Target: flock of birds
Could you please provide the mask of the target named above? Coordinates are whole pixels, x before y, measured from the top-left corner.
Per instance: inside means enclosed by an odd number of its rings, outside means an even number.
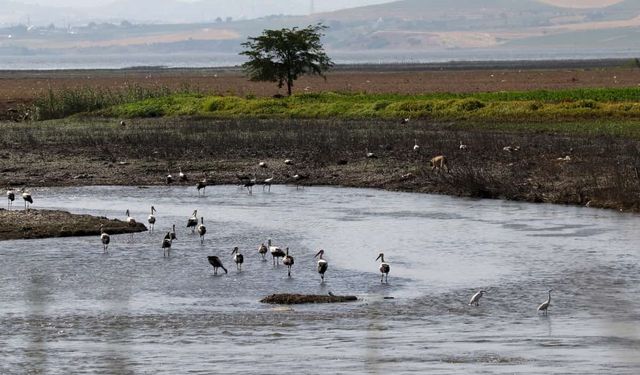
[[[275,267],[280,261],[287,267],[289,277],[291,277],[291,270],[295,262],[294,257],[290,255],[288,246],[284,251],[280,247],[272,245],[272,241],[268,238],[267,245],[263,243],[258,247],[258,252],[261,256],[263,261],[267,261],[266,254],[270,253]],[[237,174],[240,185],[247,189],[248,193],[252,195],[252,187],[258,184],[263,185],[263,190],[268,187],[269,191],[274,177],[267,178],[259,181],[253,176]],[[202,245],[207,231],[202,215],[198,221],[197,210],[193,210],[192,216],[188,218],[186,226],[199,235]],[[177,239],[174,223],[171,231],[167,232],[163,239],[161,247],[165,258],[169,256],[173,241]],[[317,271],[321,278],[323,284],[328,267],[328,263],[323,257],[325,251],[321,248],[313,258],[317,258]],[[390,265],[384,260],[384,254],[380,253],[375,260],[380,260],[379,269],[381,276],[380,283],[388,283],[388,275],[390,271]],[[220,268],[226,273],[228,272],[219,256],[207,256],[208,262],[213,268],[215,276]],[[237,270],[241,271],[245,258],[238,247],[234,247],[231,254]],[[103,247],[103,252],[107,252],[110,241],[110,236],[103,225],[100,225],[100,236]],[[30,193],[23,188],[18,190],[25,203],[25,211],[34,202]],[[468,306],[478,306],[481,298],[488,291],[480,290],[471,297]],[[206,173],[201,180],[197,182],[196,187],[199,196],[204,195],[207,184]],[[546,315],[551,302],[551,290],[548,290],[548,299],[538,306],[537,311],[541,311]],[[147,220],[152,232],[156,222],[156,208],[152,206]],[[10,188],[7,192],[8,204],[10,210],[16,197],[16,190]],[[300,182],[309,177],[301,174],[296,174],[292,177],[298,189]],[[126,222],[131,226],[137,226],[136,220],[130,215],[130,211],[126,209]],[[188,178],[180,167],[178,178],[180,182],[188,182]],[[164,180],[168,184],[172,184],[175,180],[168,169]],[[372,159],[378,158],[375,154],[366,149],[366,159]],[[416,139],[414,139],[413,152],[420,152],[420,147]],[[508,146],[502,149],[510,152],[518,151],[519,147]],[[446,159],[442,155],[432,159],[432,164],[435,168],[433,161],[438,158],[446,164]],[[460,140],[459,149],[466,150],[467,146]],[[283,162],[287,165],[293,165],[292,159],[287,159]],[[261,168],[267,168],[266,162],[261,162],[257,165]],[[401,119],[401,125],[410,122],[409,118]]]

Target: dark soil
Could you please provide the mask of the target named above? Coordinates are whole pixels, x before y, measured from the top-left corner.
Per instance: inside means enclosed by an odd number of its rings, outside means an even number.
[[[286,294],[273,294],[262,299],[260,302],[271,304],[297,304],[320,303],[337,303],[357,301],[357,296],[341,296],[319,295]]]
[[[104,223],[105,231],[110,234],[132,233],[146,231],[146,226],[138,222],[136,226],[130,226],[125,222],[118,220],[112,220],[105,217],[97,217],[89,215],[78,215],[63,211],[30,209],[25,211],[14,209],[12,210],[0,209],[0,240],[28,239],[58,237],[85,236],[100,236],[100,225]]]

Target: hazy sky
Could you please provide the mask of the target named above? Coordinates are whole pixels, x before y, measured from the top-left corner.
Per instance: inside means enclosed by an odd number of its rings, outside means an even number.
[[[314,6],[316,11],[320,12],[367,5],[391,2],[395,0],[314,0]],[[89,1],[85,0],[13,0],[14,2],[19,3],[37,4],[41,5],[56,6],[90,7],[109,4],[116,0],[93,0]],[[261,6],[262,1],[254,0],[256,13],[267,15],[271,14],[269,5]],[[306,4],[311,2],[311,0],[283,0],[280,2],[286,4],[288,3],[298,6],[291,9],[300,9],[299,5],[302,3]],[[206,1],[208,0],[179,0],[177,1],[189,2]],[[131,3],[135,3],[137,0],[130,0]],[[304,9],[308,9],[307,5]]]

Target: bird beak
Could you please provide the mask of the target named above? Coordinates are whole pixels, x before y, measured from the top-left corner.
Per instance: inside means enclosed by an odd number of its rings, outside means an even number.
[[[381,255],[379,255],[376,259],[376,260],[380,259]]]
[[[319,256],[322,252],[322,250],[318,252],[314,257],[315,258]]]

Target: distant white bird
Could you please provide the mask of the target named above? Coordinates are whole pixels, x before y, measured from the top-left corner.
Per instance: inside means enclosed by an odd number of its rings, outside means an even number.
[[[293,181],[294,179],[296,186],[297,191],[301,185],[301,182],[307,179],[308,179],[309,176],[308,175],[298,174],[295,174],[293,177],[292,175]]]
[[[23,188],[22,190],[22,197],[25,203],[25,210],[27,210],[29,206],[29,204],[33,204],[33,200],[30,192],[26,191]]]
[[[186,228],[187,227],[192,229],[192,233],[195,233],[196,226],[198,225],[197,212],[197,210],[194,210],[192,216],[188,219]]]
[[[292,165],[293,163],[294,162],[290,159],[285,159],[284,162],[286,165]]]
[[[101,237],[101,241],[103,245],[103,252],[107,252],[107,249],[110,242],[110,238],[109,234],[107,234],[104,228],[104,224],[102,224],[100,225]]]
[[[121,120],[119,124],[121,125],[119,126],[124,126],[122,127],[126,126],[126,122],[123,120]]]
[[[544,315],[547,315],[548,308],[550,307],[551,297],[551,292],[554,290],[549,290],[548,293],[548,299],[544,302],[538,306],[537,311],[543,311]]]
[[[184,182],[188,181],[188,179],[187,175],[182,172],[181,167],[179,167],[179,181]]]
[[[323,259],[324,252],[323,248],[314,256],[319,258],[317,264],[317,270],[321,277],[321,281],[323,284],[324,280],[324,275],[328,268],[328,263],[327,261]]]
[[[272,183],[274,179],[274,177],[270,177],[262,181],[263,191],[266,189],[264,188],[268,186],[268,190],[270,193],[270,190]]]
[[[402,120],[401,118],[400,124],[405,125],[403,124],[407,124],[410,120],[410,118],[403,118]]]
[[[462,140],[460,140],[459,149],[461,150],[465,150],[467,149],[467,145],[463,144]]]
[[[244,259],[243,255],[241,254],[239,248],[235,246],[231,254],[234,255],[233,258],[233,259],[236,264],[238,272],[242,270],[242,266]]]
[[[262,257],[263,261],[266,261],[266,254],[268,251],[268,250],[267,246],[263,243],[258,247],[258,251],[259,253]]]
[[[385,278],[385,274],[386,276],[386,281],[388,284],[388,273],[390,272],[390,268],[389,264],[385,262],[383,253],[380,253],[376,259],[376,260],[380,259],[381,261],[379,268],[379,269],[381,273],[381,284]]]
[[[294,264],[294,258],[290,255],[289,254],[289,249],[287,246],[286,250],[285,255],[282,261],[284,265],[286,265],[288,268],[288,277],[291,277],[291,269]]]
[[[415,152],[419,152],[420,148],[420,147],[417,142],[417,139],[414,139],[414,143],[413,150]]]
[[[156,218],[154,214],[156,213],[154,206],[151,206],[151,212],[149,216],[148,217],[148,222],[150,225],[150,230],[153,231],[154,229],[154,225],[156,221]]]
[[[486,291],[482,290],[481,290],[474,294],[470,300],[469,305],[472,305],[479,306],[479,301],[483,294],[487,293]]]
[[[8,191],[7,189],[8,208],[10,210],[12,206],[15,199],[15,193],[13,189],[9,189]]]
[[[369,159],[374,159],[378,157],[372,152],[369,152],[368,148],[366,148],[366,158]]]
[[[201,219],[201,224],[197,226],[197,231],[200,236],[201,240],[201,243],[205,242],[204,241],[204,236],[207,230],[205,226],[204,225],[204,220],[202,216]]]
[[[126,211],[126,217],[127,215],[126,221],[129,227],[133,227],[132,228],[137,226],[137,223],[135,219],[130,216],[130,212],[128,208]],[[130,238],[133,239],[133,232],[131,232],[131,234]]]
[[[267,163],[265,162],[259,162],[259,167],[263,168],[267,168]]]
[[[167,174],[165,180],[166,184],[170,184],[173,183],[174,179],[173,181],[173,177],[167,168]]]

